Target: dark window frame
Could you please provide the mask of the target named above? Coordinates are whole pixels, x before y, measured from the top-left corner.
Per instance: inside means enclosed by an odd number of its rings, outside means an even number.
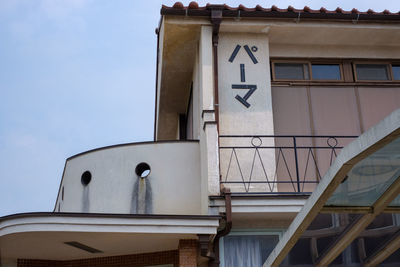
[[[293,60],[287,59],[283,60],[277,59],[271,59],[271,65],[272,81],[285,82],[291,81],[302,82],[344,82],[344,75],[343,62],[336,60],[296,60],[298,59]],[[307,79],[280,79],[276,78],[275,64],[277,63],[298,64],[302,64],[307,65],[308,74],[309,78]],[[338,65],[340,70],[340,79],[313,79],[312,70],[312,65]]]
[[[342,85],[351,84],[364,86],[379,84],[383,86],[398,86],[400,83],[400,79],[395,80],[393,73],[393,66],[400,66],[400,60],[380,59],[370,59],[362,58],[358,59],[350,58],[335,59],[321,58],[292,58],[294,59],[287,58],[271,57],[270,62],[271,80],[272,84],[285,84],[289,82],[300,85],[302,84],[309,85],[324,85],[322,84],[331,85]],[[309,75],[310,79],[305,79],[301,80],[297,79],[276,79],[274,63],[282,63],[307,64],[309,67]],[[364,80],[358,79],[356,69],[356,64],[386,64],[387,68],[388,80]],[[340,67],[341,80],[334,80],[312,79],[312,72],[311,65],[313,64],[325,64],[329,65],[338,64]]]
[[[304,68],[304,65],[307,65],[308,73],[309,78],[310,76],[310,67],[307,61],[286,61],[280,60],[278,61],[271,61],[271,67],[273,80],[286,81],[309,81],[309,79],[278,79],[276,78],[275,65],[276,63],[281,64],[279,63],[294,64],[303,64],[303,68]],[[303,73],[305,73],[304,69],[303,69]]]
[[[358,60],[352,62],[353,75],[354,75],[355,82],[370,82],[374,83],[379,82],[392,82],[397,80],[393,80],[392,65],[392,63],[387,61],[358,61]],[[386,70],[388,77],[388,79],[384,80],[380,80],[376,79],[376,80],[371,79],[367,80],[359,79],[357,75],[357,65],[386,65]]]

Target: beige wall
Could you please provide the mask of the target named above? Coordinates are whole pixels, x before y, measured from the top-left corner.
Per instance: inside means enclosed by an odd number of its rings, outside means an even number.
[[[397,46],[377,46],[373,44],[367,45],[367,41],[362,44],[358,44],[354,46],[350,45],[337,44],[333,45],[327,44],[322,45],[320,44],[298,44],[276,43],[270,43],[270,57],[286,57],[293,58],[293,57],[304,58],[358,58],[381,59],[400,58],[400,51]]]
[[[199,93],[200,95],[199,80],[199,51],[198,47],[195,54],[195,61],[193,69],[193,76],[192,81],[193,85],[192,92],[192,116],[193,124],[192,133],[193,139],[199,140],[200,136],[200,127],[201,129],[200,120],[201,113],[200,104],[200,100]]]
[[[131,213],[138,200],[138,193],[145,202],[145,207],[151,209],[145,213],[158,214],[201,214],[200,203],[200,155],[198,142],[169,142],[165,143],[150,143],[125,145],[93,151],[67,160],[61,188],[64,188],[64,201],[61,200],[61,192],[58,197],[56,211],[58,211],[58,204],[60,204],[60,211],[67,212],[114,213]],[[145,179],[139,178],[135,172],[136,165],[144,161],[151,166],[151,174]],[[81,184],[81,174],[88,170],[92,175],[92,180],[86,187]],[[135,192],[136,183],[138,183],[140,192]],[[144,186],[145,191],[141,191],[140,186]]]
[[[214,71],[213,66],[212,37],[212,28],[209,26],[202,26],[200,36],[198,62],[199,62],[197,75],[198,75],[199,100],[198,119],[199,125],[200,147],[201,160],[200,164],[201,168],[201,195],[202,211],[208,213],[208,196],[215,195],[219,195],[220,191],[219,179],[219,161],[218,140],[218,136],[215,113],[214,106],[214,92],[213,75]]]

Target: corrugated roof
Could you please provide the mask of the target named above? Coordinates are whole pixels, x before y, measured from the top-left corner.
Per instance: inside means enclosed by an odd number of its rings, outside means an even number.
[[[314,10],[306,6],[302,9],[297,9],[291,6],[285,9],[281,9],[273,5],[269,8],[265,8],[259,5],[253,8],[246,7],[242,4],[236,7],[232,7],[226,4],[218,5],[210,4],[200,7],[197,2],[192,1],[188,6],[184,6],[181,2],[176,2],[171,8],[162,4],[161,15],[174,15],[197,16],[208,16],[211,14],[211,10],[222,10],[223,17],[244,17],[267,18],[290,18],[313,19],[337,19],[360,20],[400,20],[400,12],[393,13],[388,10],[385,10],[381,12],[375,12],[374,10],[370,9],[365,12],[362,12],[354,8],[348,12],[339,7],[334,10],[328,10],[323,7]]]

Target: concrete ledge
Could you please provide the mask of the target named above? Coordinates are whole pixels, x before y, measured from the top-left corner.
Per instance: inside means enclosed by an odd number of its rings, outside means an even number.
[[[0,237],[11,234],[29,232],[87,232],[91,233],[96,232],[127,233],[154,233],[177,234],[216,234],[219,223],[220,216],[196,216],[162,215],[156,216],[152,215],[148,216],[144,215],[138,216],[102,215],[101,214],[85,216],[85,214],[67,214],[43,213],[31,213],[25,215],[23,214],[13,215],[0,218]]]

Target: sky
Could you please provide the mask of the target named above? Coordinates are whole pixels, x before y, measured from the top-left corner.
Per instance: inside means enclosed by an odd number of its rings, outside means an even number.
[[[156,38],[155,29],[159,23],[161,3],[170,6],[176,1],[102,0],[0,0],[0,217],[14,213],[49,211],[53,210],[66,158],[89,149],[123,143],[153,140],[156,48]],[[397,13],[400,9],[399,0],[319,1],[315,0],[251,1],[197,1],[201,6],[209,2],[216,4],[223,3],[233,6],[243,4],[249,8],[259,4],[265,7],[276,6],[284,8],[290,5],[300,9],[306,5],[316,10],[323,6],[331,10],[341,7],[347,11],[354,7],[364,12],[370,8],[376,11],[390,10]],[[182,1],[186,6],[191,1]]]

